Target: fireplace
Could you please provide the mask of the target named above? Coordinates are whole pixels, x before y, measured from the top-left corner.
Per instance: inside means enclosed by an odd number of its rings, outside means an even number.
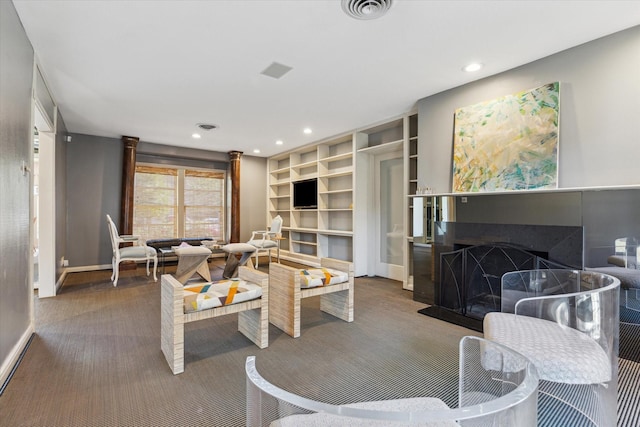
[[[548,260],[544,253],[533,253],[509,244],[489,244],[485,245],[467,246],[451,252],[441,253],[439,293],[439,306],[478,320],[482,320],[485,314],[492,311],[500,311],[501,299],[501,279],[503,274],[512,271],[551,268],[566,268],[566,266]]]
[[[566,268],[583,269],[583,228],[576,226],[562,226],[472,223],[436,222],[434,241],[432,245],[434,304],[419,312],[481,331],[482,320],[487,312],[500,310],[501,276],[508,271],[525,270],[543,268]]]

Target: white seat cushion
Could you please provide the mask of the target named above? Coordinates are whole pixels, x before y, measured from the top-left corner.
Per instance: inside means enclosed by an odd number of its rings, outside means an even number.
[[[256,251],[255,247],[247,243],[231,243],[221,247],[221,249],[228,253],[246,253],[248,252],[252,253]]]
[[[520,353],[529,359],[535,366],[541,379],[568,384],[595,384],[611,381],[612,366],[604,349],[593,339],[587,335],[575,329],[561,325],[555,322],[537,318],[509,313],[491,312],[485,316],[483,326],[485,338],[502,344]],[[483,365],[488,368],[495,364],[493,368],[499,370],[503,361],[492,358],[490,354],[484,353]]]
[[[316,427],[337,426],[354,427],[387,426],[403,426],[407,425],[429,427],[455,427],[460,425],[454,421],[437,421],[417,423],[416,422],[408,423],[395,422],[391,423],[389,421],[366,419],[360,419],[324,413],[315,413],[311,414],[303,414],[291,415],[275,421],[270,424],[271,427]],[[441,400],[436,398],[423,397],[425,398],[412,398],[365,402],[343,405],[344,407],[385,411],[410,412],[414,411],[445,410],[450,408]]]
[[[257,284],[238,279],[231,279],[208,283],[188,285],[184,287],[184,312],[188,313],[226,305],[235,304],[262,297],[262,288]]]
[[[198,255],[211,255],[212,251],[204,246],[194,246],[189,245],[185,246],[181,246],[175,249],[175,253],[179,256]]]
[[[247,243],[258,248],[262,249],[277,248],[277,242],[272,240],[267,239],[263,241],[262,239],[259,239],[255,240],[251,240]]]
[[[348,273],[328,268],[320,268],[318,269],[304,269],[300,270],[301,284],[301,288],[308,288],[331,285],[347,282],[349,279]]]
[[[125,258],[134,257],[141,258],[147,256],[152,258],[156,256],[156,251],[152,247],[138,246],[128,246],[120,249],[120,254],[121,258]]]

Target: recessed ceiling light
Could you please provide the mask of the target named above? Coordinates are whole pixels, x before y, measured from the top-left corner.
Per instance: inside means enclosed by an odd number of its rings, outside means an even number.
[[[468,72],[474,72],[480,70],[483,66],[483,64],[481,63],[471,63],[469,64],[463,68],[463,71]]]
[[[284,142],[282,140],[278,140],[274,143],[276,143],[276,145],[283,145]]]
[[[253,153],[257,154],[260,153],[260,149],[255,149],[254,148]]]
[[[200,139],[201,137],[201,135],[197,133],[193,133],[192,136],[192,138],[196,139]]]
[[[306,128],[302,131],[306,134],[311,134],[312,132],[313,131],[309,128]]]

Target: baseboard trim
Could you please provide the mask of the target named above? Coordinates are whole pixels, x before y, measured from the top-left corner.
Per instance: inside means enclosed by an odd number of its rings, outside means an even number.
[[[2,384],[0,388],[0,396],[2,395],[13,375],[18,367],[28,348],[34,335],[34,330],[33,325],[30,325],[16,344],[0,369],[0,384]]]
[[[85,272],[101,270],[109,270],[113,269],[111,264],[106,264],[104,265],[94,265],[84,266],[68,267],[65,269],[65,273]]]
[[[58,279],[56,283],[55,290],[56,296],[60,289],[61,289],[65,279],[67,275],[67,270],[65,269],[63,269],[62,273]]]

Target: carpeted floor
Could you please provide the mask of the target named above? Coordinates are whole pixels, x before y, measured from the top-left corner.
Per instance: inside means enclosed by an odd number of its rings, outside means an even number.
[[[160,283],[149,282],[146,277],[124,274],[116,289],[109,281],[110,271],[69,277],[58,297],[36,300],[36,335],[0,400],[0,426],[244,426],[245,392],[244,363],[247,356],[256,355],[258,369],[268,380],[295,393],[333,403],[386,399],[424,395],[439,397],[452,406],[457,400],[457,349],[459,338],[480,333],[419,314],[424,304],[413,301],[411,292],[402,290],[399,282],[378,278],[357,278],[355,293],[355,322],[347,323],[319,311],[319,298],[310,298],[303,301],[301,337],[293,339],[271,325],[269,348],[260,350],[237,331],[237,316],[231,315],[187,324],[185,332],[185,373],[173,376],[160,350]],[[620,359],[620,391],[624,402],[620,410],[619,426],[636,426],[639,422],[637,389],[640,384],[640,363]],[[223,265],[213,263],[212,277],[221,277]]]

